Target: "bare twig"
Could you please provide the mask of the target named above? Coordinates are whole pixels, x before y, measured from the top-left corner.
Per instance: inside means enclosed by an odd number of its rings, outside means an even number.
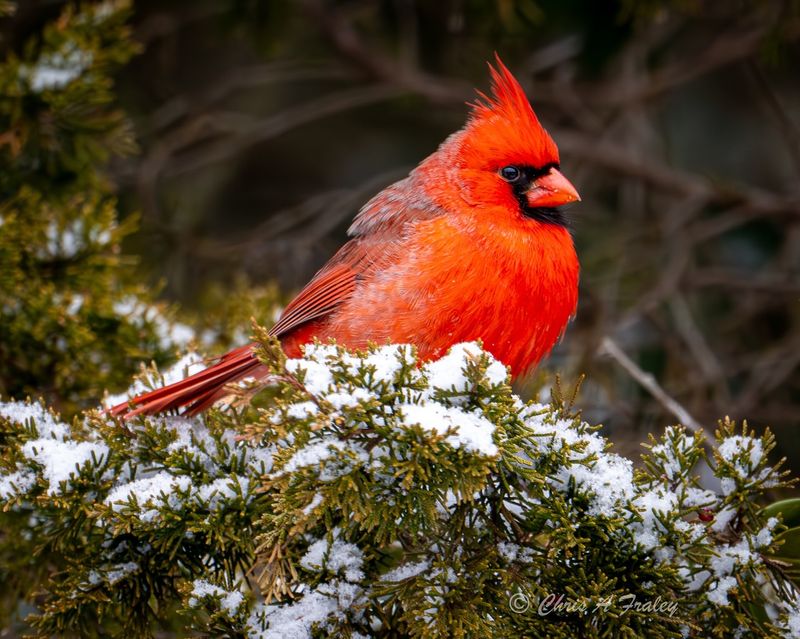
[[[795,164],[795,169],[800,171],[800,130],[782,104],[780,99],[765,76],[759,64],[755,61],[751,61],[748,67],[757,87],[756,95],[760,97],[766,106],[769,113],[775,121],[782,137],[790,143],[785,145]]]
[[[605,86],[593,96],[596,101],[610,104],[648,100],[733,63],[749,58],[761,47],[767,34],[774,28],[774,21],[780,18],[773,17],[762,24],[740,31],[725,34],[705,47],[702,55],[683,56],[678,62],[664,67],[631,90],[618,90]],[[790,42],[800,37],[800,21],[794,20],[783,25],[780,35],[785,42]]]
[[[662,190],[691,197],[706,198],[710,202],[729,205],[739,203],[755,212],[768,213],[785,213],[800,217],[800,196],[795,195],[782,197],[770,192],[749,185],[729,183],[718,184],[689,172],[672,168],[653,159],[644,161],[616,145],[604,142],[599,143],[576,131],[559,130],[554,133],[564,153],[620,173],[636,177]]]
[[[701,288],[722,288],[763,293],[786,295],[797,295],[800,291],[800,277],[776,273],[760,275],[726,269],[705,268],[694,271],[687,284],[692,287]]]
[[[226,257],[241,258],[255,250],[264,251],[269,243],[298,229],[304,243],[314,244],[345,220],[351,218],[361,204],[371,195],[392,181],[400,178],[407,173],[407,168],[382,172],[354,188],[348,189],[337,189],[315,194],[297,205],[271,213],[267,219],[254,229],[230,239],[220,240],[209,238],[195,240],[194,250],[197,254],[215,258]]]
[[[441,76],[435,76],[407,63],[410,58],[406,57],[406,64],[402,64],[378,51],[368,48],[363,42],[359,34],[350,22],[329,5],[319,0],[303,0],[302,5],[310,19],[316,24],[323,35],[341,55],[369,77],[382,83],[392,83],[414,93],[423,95],[433,102],[442,103],[460,102],[474,95],[472,89],[465,83]]]
[[[678,293],[670,297],[668,305],[676,327],[705,378],[714,384],[726,403],[731,400],[724,379],[724,370],[716,355],[709,345],[703,333],[697,325],[687,302],[682,294]]]
[[[187,96],[182,94],[160,106],[151,116],[153,129],[159,130],[168,128],[190,113],[200,114],[209,111],[217,104],[229,99],[238,91],[265,87],[270,85],[325,80],[345,79],[353,76],[342,69],[331,65],[312,65],[281,61],[266,64],[249,66],[237,69],[211,83],[198,96]]]
[[[176,162],[167,168],[167,174],[174,176],[192,172],[234,157],[253,145],[275,137],[304,124],[341,112],[381,102],[403,95],[407,91],[394,86],[384,85],[372,85],[333,93],[266,118],[254,121],[253,126],[243,127],[233,139],[227,138],[213,144],[202,153],[194,155],[186,160]]]
[[[700,432],[704,434],[707,440],[711,438],[707,430],[680,404],[663,390],[652,375],[644,371],[624,353],[612,338],[606,336],[601,341],[598,353],[612,358],[636,381],[652,395],[664,408],[676,417],[681,424],[693,432]]]

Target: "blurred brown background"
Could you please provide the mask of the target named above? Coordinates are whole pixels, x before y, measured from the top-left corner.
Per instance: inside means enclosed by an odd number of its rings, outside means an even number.
[[[399,178],[463,123],[474,87],[487,88],[486,63],[496,50],[525,86],[540,117],[561,148],[563,172],[578,186],[584,201],[570,210],[582,266],[580,310],[564,341],[544,367],[573,382],[581,371],[589,375],[578,402],[589,418],[603,422],[616,442],[635,441],[675,420],[666,397],[656,398],[645,387],[651,374],[665,393],[708,430],[724,415],[775,428],[785,453],[800,467],[800,450],[795,445],[800,419],[800,4],[787,1],[671,1],[395,0],[346,2],[245,0],[141,1],[135,3],[134,25],[143,50],[117,79],[120,101],[134,121],[141,154],[110,168],[126,213],[141,213],[141,230],[126,248],[142,260],[143,277],[166,283],[163,295],[202,312],[203,291],[213,284],[227,286],[245,275],[252,284],[275,279],[287,294],[299,288],[345,239],[346,227],[359,206],[382,187]],[[19,37],[59,11],[63,2],[21,2],[14,28]]]

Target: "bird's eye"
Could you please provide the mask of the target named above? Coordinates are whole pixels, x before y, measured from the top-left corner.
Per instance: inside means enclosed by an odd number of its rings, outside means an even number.
[[[521,177],[522,173],[518,167],[514,166],[506,166],[500,169],[500,173],[501,177],[507,181],[512,182],[516,181]]]

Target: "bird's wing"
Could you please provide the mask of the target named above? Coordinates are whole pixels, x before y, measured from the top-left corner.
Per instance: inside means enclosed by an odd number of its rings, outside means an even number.
[[[284,337],[293,330],[308,322],[328,315],[352,296],[359,283],[367,280],[375,273],[394,263],[403,253],[402,245],[413,223],[432,218],[443,212],[432,204],[430,207],[408,207],[395,212],[389,221],[374,221],[343,246],[286,307],[278,322],[271,328],[270,334],[277,337]],[[363,219],[367,206],[359,217]]]
[[[328,264],[313,278],[287,306],[279,320],[270,330],[270,334],[277,337],[283,336],[302,324],[329,314],[339,305],[351,296],[356,287],[358,273],[352,265],[344,262],[337,264]]]

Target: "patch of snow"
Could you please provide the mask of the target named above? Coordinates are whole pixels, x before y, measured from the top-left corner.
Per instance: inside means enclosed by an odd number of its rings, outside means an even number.
[[[61,441],[54,439],[40,438],[25,443],[22,447],[22,453],[28,458],[34,461],[42,466],[42,474],[49,484],[48,494],[53,495],[60,493],[60,483],[78,475],[78,468],[95,459],[98,466],[102,464],[104,459],[109,455],[109,449],[105,444],[92,442]]]
[[[287,407],[286,414],[292,418],[301,420],[314,415],[318,412],[317,405],[311,401],[304,401],[291,404]]]
[[[90,67],[93,61],[92,54],[79,48],[74,44],[70,44],[59,52],[44,54],[33,66],[24,66],[21,70],[21,75],[29,84],[32,91],[37,92],[60,89],[77,79]]]
[[[84,296],[76,293],[72,295],[72,296],[69,304],[66,309],[66,313],[70,315],[74,315],[78,313],[82,307],[84,302]]]
[[[717,580],[708,591],[706,595],[709,601],[719,606],[726,606],[730,605],[728,595],[731,589],[737,585],[737,580],[733,577],[729,576]]]
[[[710,572],[704,569],[700,570],[692,569],[681,561],[678,565],[678,574],[686,584],[686,588],[691,592],[695,592],[701,588],[708,580],[712,576]]]
[[[457,392],[465,393],[470,390],[465,370],[470,361],[477,359],[484,352],[476,342],[466,342],[453,345],[446,355],[439,359],[425,364],[423,370],[431,387],[444,390],[453,390]],[[490,384],[495,386],[505,383],[508,373],[504,365],[486,353],[490,362],[485,374],[486,378]]]
[[[800,609],[795,607],[787,613],[787,617],[785,626],[786,632],[785,637],[793,639],[800,639]]]
[[[317,493],[312,499],[310,503],[302,509],[303,514],[307,515],[311,514],[324,499],[323,494]]]
[[[308,392],[313,395],[318,396],[328,391],[334,382],[332,372],[328,366],[313,359],[310,359],[310,356],[318,357],[320,352],[323,347],[319,345],[308,345],[306,348],[306,359],[289,359],[286,363],[286,369],[291,373],[295,375],[299,375],[301,370],[304,371],[303,383]]]
[[[365,358],[364,362],[366,366],[374,367],[374,372],[372,376],[374,380],[389,383],[393,382],[397,374],[401,368],[402,362],[411,360],[412,347],[407,344],[392,344],[378,349]]]
[[[335,450],[344,450],[344,444],[332,438],[326,438],[320,441],[314,442],[298,450],[281,469],[281,473],[290,473],[307,466],[315,466],[328,459],[334,454]]]
[[[486,456],[494,456],[498,454],[498,450],[492,439],[495,427],[488,419],[478,412],[468,412],[456,407],[450,407],[432,402],[421,404],[413,404],[405,403],[398,406],[403,416],[402,423],[407,426],[418,425],[425,429],[441,434],[453,429],[455,433],[447,436],[446,441],[456,447],[462,447],[470,451]]]
[[[0,499],[8,499],[14,496],[24,494],[30,491],[36,485],[36,478],[35,474],[27,470],[22,470],[9,473],[0,477]]]
[[[744,567],[754,562],[759,561],[758,556],[751,551],[746,540],[742,540],[733,545],[720,546],[716,550],[717,554],[711,558],[709,566],[717,577],[721,577],[734,574]]]
[[[229,591],[206,580],[202,579],[197,579],[192,582],[193,586],[188,604],[193,607],[197,607],[201,600],[208,597],[218,598],[220,607],[229,617],[235,616],[238,612],[245,600],[244,594],[238,590]]]
[[[270,626],[265,631],[252,635],[261,639],[311,639],[314,626],[325,622],[331,618],[344,618],[344,612],[348,607],[342,607],[338,593],[338,583],[325,584],[306,594],[298,601],[289,605],[267,607],[264,619]]]
[[[661,459],[663,470],[669,480],[673,480],[680,476],[682,472],[681,464],[678,458],[679,454],[685,454],[692,450],[694,443],[694,439],[684,433],[679,433],[675,427],[670,426],[665,430],[664,443],[653,446],[651,450],[652,455]]]
[[[777,518],[771,516],[768,520],[764,528],[761,529],[753,538],[753,544],[755,548],[760,548],[769,546],[773,540],[773,529],[777,526],[778,522]]]
[[[616,505],[621,501],[630,499],[634,495],[632,465],[632,461],[615,454],[608,453],[599,456],[592,466],[573,465],[571,474],[581,486],[589,490],[593,493],[591,506],[589,510],[589,514],[611,516]]]
[[[316,541],[309,546],[305,554],[300,561],[300,565],[311,571],[318,571],[324,569],[336,573],[340,570],[344,571],[345,579],[350,582],[357,582],[365,578],[362,570],[363,562],[363,552],[354,544],[340,540],[338,528],[333,530],[334,539],[331,544],[326,536]]]
[[[65,424],[56,420],[54,414],[40,404],[16,401],[0,403],[0,416],[17,423],[24,424],[31,421],[35,422],[39,438],[65,438],[69,433],[69,427]]]
[[[117,513],[127,506],[131,499],[135,498],[141,512],[140,517],[143,521],[151,521],[157,516],[157,512],[153,510],[144,510],[145,505],[155,506],[157,501],[175,508],[180,504],[176,491],[186,492],[191,486],[191,478],[184,476],[174,476],[165,471],[161,471],[151,476],[128,482],[114,488],[105,498],[104,503],[110,506]]]
[[[430,568],[430,562],[426,560],[413,563],[406,563],[391,570],[381,576],[381,581],[386,582],[398,582],[415,577],[420,574],[426,571]]]
[[[213,511],[219,508],[227,501],[235,499],[240,495],[244,497],[245,501],[249,501],[252,497],[249,493],[249,478],[236,475],[229,477],[225,477],[216,479],[210,483],[197,487],[196,492],[193,496],[195,499],[207,505],[208,509]]]
[[[739,476],[744,479],[749,477],[760,463],[763,457],[763,446],[761,440],[746,436],[738,435],[734,435],[725,438],[718,448],[718,452],[722,458],[734,466]]]
[[[323,397],[328,402],[337,410],[344,408],[351,408],[359,405],[374,398],[374,396],[365,389],[361,388],[355,388],[351,391],[338,391],[324,394]]]
[[[139,571],[139,564],[135,562],[127,562],[122,564],[118,564],[113,568],[107,571],[104,576],[106,581],[109,585],[113,585],[128,576]]]
[[[159,308],[133,296],[128,296],[114,302],[113,311],[118,315],[126,317],[135,325],[140,326],[150,323],[158,336],[161,347],[166,350],[176,348],[182,348],[196,338],[195,331],[187,325],[177,322],[173,322],[167,319]]]
[[[729,506],[727,506],[715,514],[715,517],[711,527],[714,531],[720,533],[724,532],[729,524],[737,513],[737,509]]]

